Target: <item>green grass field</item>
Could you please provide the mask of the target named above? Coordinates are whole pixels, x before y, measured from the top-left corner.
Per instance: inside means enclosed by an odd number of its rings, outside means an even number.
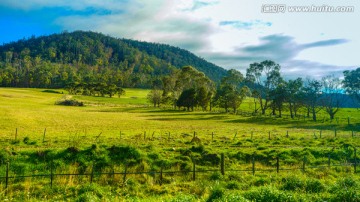
[[[56,165],[55,173],[70,173],[91,172],[92,165],[96,164],[97,172],[106,172],[112,169],[124,171],[124,158],[119,156],[124,155],[131,150],[129,171],[135,172],[157,170],[191,170],[193,161],[198,162],[198,170],[219,169],[218,160],[221,153],[225,154],[226,170],[252,169],[251,159],[255,157],[257,169],[274,169],[276,156],[280,158],[280,168],[301,168],[305,155],[307,166],[327,165],[329,153],[333,164],[353,163],[355,158],[354,148],[360,147],[360,112],[356,109],[342,109],[337,115],[338,119],[330,122],[324,113],[320,111],[318,123],[302,118],[291,119],[287,117],[277,118],[267,116],[259,117],[245,117],[238,115],[223,113],[220,108],[210,112],[195,111],[191,112],[175,110],[170,107],[153,108],[146,100],[148,90],[126,89],[126,96],[110,98],[81,96],[72,97],[85,103],[85,107],[74,107],[55,105],[56,101],[63,97],[62,90],[51,91],[42,89],[28,89],[0,88],[0,141],[1,145],[0,162],[0,177],[5,175],[6,161],[11,160],[10,175],[26,175],[40,173],[49,173],[49,161],[54,161]],[[110,184],[107,176],[97,176],[96,183],[90,184],[87,177],[56,177],[56,187],[50,190],[48,179],[12,179],[10,188],[6,192],[3,178],[1,182],[0,199],[27,200],[45,200],[126,201],[212,201],[245,201],[249,200],[266,201],[335,201],[341,197],[348,197],[350,201],[359,201],[360,184],[358,174],[353,174],[353,167],[320,168],[308,169],[305,174],[301,170],[276,172],[258,172],[254,175],[250,172],[228,172],[224,177],[217,172],[200,174],[195,182],[191,181],[191,175],[165,175],[163,185],[158,184],[159,175],[129,175],[126,187],[121,176],[116,176]],[[241,105],[241,110],[250,112],[253,106],[251,98]],[[201,143],[191,143],[194,133],[200,138]],[[339,192],[339,188],[348,190],[348,192]]]

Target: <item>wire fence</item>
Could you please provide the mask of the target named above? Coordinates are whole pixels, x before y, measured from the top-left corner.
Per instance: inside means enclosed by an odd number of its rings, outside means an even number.
[[[158,170],[154,170],[138,172],[134,172],[128,171],[128,166],[126,166],[122,172],[116,172],[113,166],[111,172],[96,172],[95,167],[94,169],[95,164],[92,165],[90,172],[86,173],[56,173],[54,170],[54,165],[52,161],[50,163],[50,172],[45,174],[17,175],[16,174],[10,175],[10,162],[7,162],[6,165],[5,176],[0,176],[0,178],[3,182],[5,179],[5,190],[9,189],[10,183],[10,179],[35,178],[49,178],[49,184],[52,189],[54,182],[54,178],[62,176],[85,176],[90,178],[88,182],[93,183],[95,177],[104,176],[104,175],[109,177],[108,181],[109,180],[113,181],[115,176],[122,175],[123,184],[124,182],[125,184],[129,175],[141,175],[146,174],[154,177],[159,176],[157,181],[161,186],[163,183],[164,175],[187,174],[185,175],[191,174],[191,180],[195,182],[199,173],[209,173],[220,172],[224,176],[229,172],[250,172],[253,176],[258,172],[274,172],[278,173],[281,171],[290,171],[301,170],[304,174],[309,169],[329,168],[328,169],[339,167],[353,167],[353,172],[357,174],[358,161],[357,157],[356,148],[354,148],[354,156],[350,162],[345,163],[335,164],[331,163],[332,160],[330,154],[328,157],[328,161],[326,165],[321,165],[317,166],[307,165],[308,161],[306,156],[304,156],[301,166],[293,167],[280,167],[280,158],[276,157],[276,161],[275,166],[268,168],[264,168],[261,166],[257,167],[255,156],[251,159],[251,168],[241,169],[226,169],[225,159],[225,155],[223,154],[220,155],[220,163],[216,169],[207,169],[197,168],[195,161],[192,161],[192,169],[182,170],[166,170],[162,167]]]

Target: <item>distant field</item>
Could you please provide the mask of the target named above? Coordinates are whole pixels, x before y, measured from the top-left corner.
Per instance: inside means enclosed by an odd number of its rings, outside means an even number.
[[[303,117],[292,120],[286,116],[286,111],[284,118],[244,116],[224,113],[221,109],[216,109],[212,112],[203,112],[199,110],[188,112],[173,109],[169,107],[154,108],[145,100],[149,90],[133,89],[126,89],[126,95],[112,98],[104,97],[72,96],[76,99],[85,103],[84,107],[55,106],[56,101],[62,98],[66,92],[60,90],[0,88],[0,177],[5,175],[5,161],[11,160],[10,175],[18,173],[25,174],[49,173],[49,159],[54,160],[57,166],[56,173],[66,173],[90,172],[95,164],[99,164],[98,172],[108,172],[111,168],[122,172],[125,163],[121,160],[115,165],[111,159],[116,155],[139,152],[136,162],[129,170],[133,172],[166,169],[192,171],[192,161],[198,162],[198,170],[219,169],[218,160],[221,153],[225,154],[226,169],[239,170],[252,168],[251,159],[255,158],[257,169],[273,169],[276,164],[276,157],[280,158],[282,168],[302,168],[304,155],[308,166],[316,166],[327,165],[330,154],[332,165],[348,164],[350,166],[329,169],[317,168],[311,169],[305,174],[299,170],[281,171],[280,175],[275,173],[257,172],[254,176],[249,172],[244,173],[228,172],[224,177],[218,173],[210,174],[199,174],[198,181],[191,182],[190,174],[178,176],[167,174],[163,186],[158,181],[159,175],[147,174],[128,176],[130,185],[125,186],[121,177],[116,178],[116,191],[108,182],[106,177],[97,177],[95,182],[102,186],[88,185],[89,179],[81,178],[77,180],[71,177],[57,177],[57,188],[50,191],[48,179],[16,181],[12,180],[11,196],[18,200],[26,199],[28,191],[32,200],[44,200],[46,196],[55,199],[77,199],[87,192],[98,193],[95,197],[110,200],[125,199],[131,201],[158,201],[157,194],[165,201],[171,201],[174,195],[178,196],[176,201],[205,201],[219,189],[224,196],[222,201],[246,201],[245,198],[260,200],[256,194],[267,193],[277,197],[290,196],[297,200],[313,201],[317,199],[334,199],[344,196],[334,190],[346,186],[338,183],[353,183],[350,178],[359,179],[358,174],[353,174],[352,164],[355,158],[354,149],[360,147],[360,112],[356,109],[342,109],[337,116],[338,120],[329,121],[323,111],[319,115],[319,121],[315,122]],[[253,100],[247,99],[240,108],[242,112],[251,112]],[[6,199],[4,183],[1,179],[0,199]],[[194,133],[202,143],[191,143]],[[131,149],[113,154],[111,149],[129,149],[128,145]],[[356,184],[350,189],[356,192],[360,190],[360,184]],[[246,197],[241,199],[235,200],[237,195]],[[312,182],[317,187],[308,189]],[[45,187],[47,191],[40,191]]]
[[[164,108],[153,108],[146,100],[148,90],[134,89],[126,89],[126,94],[120,98],[116,97],[111,98],[105,97],[73,96],[78,100],[83,101],[86,107],[78,107],[58,106],[53,104],[64,95],[46,92],[42,89],[28,89],[0,88],[0,121],[1,125],[0,132],[2,138],[13,139],[16,128],[18,128],[18,137],[30,136],[36,139],[42,139],[44,128],[48,129],[45,136],[50,139],[65,140],[77,135],[95,136],[102,132],[102,136],[107,138],[118,137],[120,132],[130,135],[146,132],[151,133],[163,133],[167,132],[176,133],[192,133],[196,131],[200,135],[208,135],[212,133],[223,136],[232,136],[237,132],[242,135],[249,135],[252,130],[256,135],[265,134],[269,131],[284,135],[288,130],[295,135],[311,135],[314,131],[322,129],[328,134],[336,127],[340,133],[348,134],[350,130],[357,130],[360,122],[360,112],[355,109],[344,109],[339,112],[339,125],[335,121],[322,123],[322,117],[327,117],[323,114],[319,114],[319,120],[316,124],[309,120],[282,118],[283,119],[265,117],[261,118],[240,116],[215,112],[204,112],[200,111],[186,112]],[[242,105],[242,111],[250,111],[249,107],[250,99]],[[347,126],[347,117],[351,117],[352,127]]]

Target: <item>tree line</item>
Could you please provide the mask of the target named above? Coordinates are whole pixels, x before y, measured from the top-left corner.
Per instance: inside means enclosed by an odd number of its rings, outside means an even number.
[[[252,63],[246,71],[245,77],[241,72],[233,69],[228,70],[226,75],[221,80],[220,84],[216,85],[202,73],[190,66],[186,66],[168,76],[163,77],[162,82],[164,86],[155,86],[148,95],[148,99],[153,105],[158,107],[162,104],[167,105],[171,105],[175,108],[182,108],[189,111],[193,111],[195,107],[200,107],[203,111],[210,110],[215,106],[224,109],[227,113],[231,110],[234,114],[238,109],[246,97],[253,99],[253,114],[259,114],[264,115],[270,111],[272,115],[282,116],[284,110],[289,111],[291,118],[295,118],[298,114],[299,110],[302,109],[306,111],[307,117],[311,117],[315,122],[317,119],[317,115],[320,110],[324,110],[328,114],[330,119],[334,119],[335,115],[341,108],[344,102],[347,102],[350,97],[360,103],[359,95],[360,89],[360,68],[352,71],[345,71],[343,81],[333,76],[325,76],[320,80],[299,78],[291,80],[287,80],[283,78],[280,72],[281,68],[279,64],[269,60],[258,63]]]

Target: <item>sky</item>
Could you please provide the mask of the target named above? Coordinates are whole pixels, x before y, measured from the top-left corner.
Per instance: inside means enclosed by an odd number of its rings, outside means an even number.
[[[75,0],[0,0],[0,44],[6,43],[34,36],[40,36],[67,31],[71,32],[76,30],[93,31],[116,37],[169,44],[186,49],[203,58],[226,69],[236,69],[244,73],[251,63],[272,60],[281,65],[282,74],[287,78],[306,77],[320,78],[327,75],[341,76],[343,71],[360,68],[360,28],[357,21],[360,17],[360,0],[354,0],[244,0]],[[311,9],[311,13],[300,9]],[[334,12],[337,8],[344,11]]]

